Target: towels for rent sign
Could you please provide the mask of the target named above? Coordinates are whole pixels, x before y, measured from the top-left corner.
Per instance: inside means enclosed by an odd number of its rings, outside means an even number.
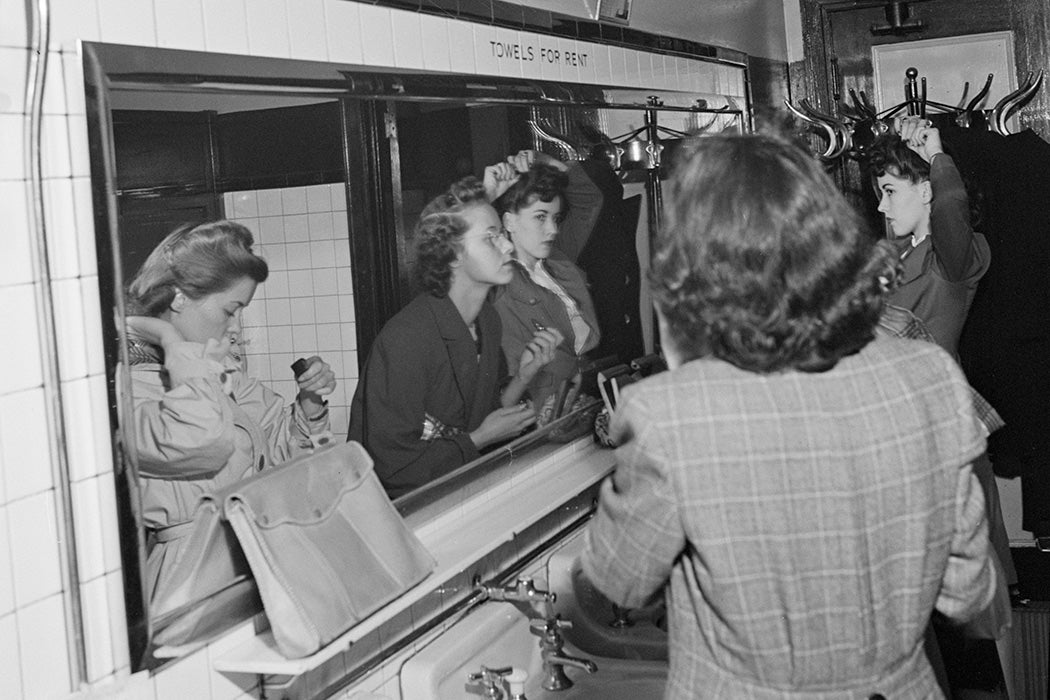
[[[530,62],[539,61],[540,63],[555,64],[583,67],[587,67],[588,53],[573,51],[564,51],[557,48],[521,43],[512,43],[493,40],[489,42],[493,57],[499,60]]]

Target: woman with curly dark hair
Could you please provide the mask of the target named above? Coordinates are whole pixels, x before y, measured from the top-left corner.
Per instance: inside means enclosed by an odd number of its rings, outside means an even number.
[[[424,207],[415,231],[417,254],[414,273],[424,291],[386,323],[374,342],[352,402],[348,439],[361,442],[375,460],[377,473],[390,496],[395,498],[476,458],[484,448],[514,437],[536,421],[534,410],[519,402],[529,381],[551,358],[562,336],[553,331],[536,332],[517,359],[517,372],[507,380],[506,362],[500,346],[501,320],[486,298],[492,286],[509,282],[511,245],[501,231],[499,219],[487,198],[500,188],[494,167],[487,169],[485,183],[471,176],[455,183]]]
[[[896,119],[894,132],[880,137],[871,148],[868,165],[879,199],[878,210],[885,215],[888,229],[897,248],[902,267],[899,283],[889,299],[893,304],[907,309],[921,319],[940,345],[954,355],[979,282],[990,267],[990,247],[984,236],[973,230],[971,204],[963,180],[952,158],[944,152],[938,129],[920,117],[905,117]]]
[[[557,348],[554,359],[533,378],[528,387],[529,394],[539,412],[541,425],[555,418],[564,407],[554,405],[563,384],[579,382],[579,358],[599,344],[600,334],[597,317],[584,274],[557,246],[560,224],[570,205],[569,196],[600,197],[598,189],[581,168],[569,166],[540,151],[524,150],[507,158],[512,183],[494,203],[504,228],[513,245],[513,275],[509,283],[496,289],[493,302],[503,324],[502,344],[512,373],[516,371],[516,358],[539,327],[556,329],[566,340]]]
[[[805,698],[940,697],[940,690],[924,651],[924,634],[934,608],[957,622],[973,618],[992,600],[997,576],[989,556],[983,497],[970,463],[983,452],[987,432],[976,416],[967,383],[951,357],[938,346],[874,334],[896,261],[888,242],[873,239],[815,160],[786,141],[770,136],[721,135],[701,138],[674,175],[650,276],[669,370],[626,388],[611,429],[619,444],[616,470],[602,488],[598,512],[589,527],[582,562],[584,572],[616,605],[638,607],[667,586],[671,667],[665,698],[782,697]]]

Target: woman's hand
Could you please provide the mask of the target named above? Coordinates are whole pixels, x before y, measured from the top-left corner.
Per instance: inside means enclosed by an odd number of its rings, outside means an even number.
[[[928,119],[916,116],[909,116],[895,119],[895,127],[902,140],[909,148],[917,153],[928,163],[932,162],[934,156],[943,152],[943,147],[938,129],[933,127]]]
[[[526,345],[519,362],[518,377],[527,384],[533,379],[540,369],[554,359],[557,348],[564,340],[563,334],[555,328],[546,328],[536,332],[532,338]]]
[[[536,422],[536,415],[534,410],[526,404],[517,404],[509,407],[497,409],[486,416],[478,428],[470,433],[471,439],[479,450],[491,444],[515,437],[528,427]]]
[[[568,165],[554,157],[540,151],[525,149],[508,157],[507,162],[513,166],[518,173],[524,173],[528,171],[534,163],[539,163],[555,168],[564,172],[568,170]]]
[[[311,356],[307,361],[309,367],[296,377],[296,381],[299,388],[298,401],[303,410],[308,418],[316,417],[324,408],[323,396],[332,393],[336,386],[336,382],[334,372],[330,366],[318,356]]]
[[[159,318],[147,316],[126,316],[125,324],[130,334],[147,343],[165,348],[171,345],[185,340],[180,331],[168,321]]]
[[[510,162],[501,162],[486,167],[483,176],[483,181],[488,201],[493,202],[518,180],[519,174]]]

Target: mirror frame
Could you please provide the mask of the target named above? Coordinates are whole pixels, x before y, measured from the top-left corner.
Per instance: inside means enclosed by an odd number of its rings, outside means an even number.
[[[117,364],[127,365],[128,349],[124,326],[116,320],[125,316],[124,280],[119,232],[111,90],[166,90],[189,93],[240,94],[331,98],[342,102],[344,165],[347,178],[351,256],[363,255],[369,261],[376,259],[376,242],[382,235],[395,235],[400,213],[398,192],[384,199],[383,184],[351,176],[359,168],[379,174],[391,168],[381,155],[382,126],[379,105],[400,101],[454,101],[466,104],[500,104],[513,106],[645,110],[652,90],[629,90],[616,86],[559,83],[476,75],[422,73],[299,60],[221,55],[202,52],[83,42],[83,55],[93,198],[107,383],[111,424],[116,426],[113,442],[122,566],[132,671],[157,666],[151,646],[153,628],[144,580],[146,547],[134,460],[134,445],[121,418],[128,410],[120,405],[117,396],[130,396],[129,384],[118,390],[117,382],[127,382],[127,373],[116,373]],[[532,450],[573,419],[573,414],[516,440],[395,501],[400,513],[417,521],[438,515],[426,506],[467,485],[476,490],[498,481],[520,456]],[[359,339],[372,340],[388,318],[401,308],[396,270],[379,271],[380,279],[354,280]],[[661,104],[660,111],[713,113],[727,111]],[[702,97],[691,93],[667,90],[663,95]],[[751,118],[748,110],[734,109],[743,123]],[[356,113],[347,106],[360,101],[365,107]],[[623,99],[625,94],[637,96],[637,103]],[[361,364],[367,356],[367,349],[358,356]],[[596,410],[594,403],[579,410]]]

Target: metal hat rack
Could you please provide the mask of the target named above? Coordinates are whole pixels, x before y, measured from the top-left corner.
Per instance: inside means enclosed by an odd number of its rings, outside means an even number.
[[[823,134],[827,140],[827,147],[819,156],[825,160],[834,160],[846,155],[856,158],[863,157],[875,138],[892,130],[894,117],[905,110],[908,116],[928,117],[931,110],[948,115],[959,127],[985,129],[1003,136],[1011,135],[1007,121],[1038,92],[1044,77],[1044,71],[1029,72],[1021,87],[1004,96],[990,109],[982,109],[993,80],[993,74],[989,74],[981,90],[968,102],[969,81],[964,84],[962,96],[956,106],[928,100],[926,77],[919,78],[917,68],[909,67],[905,72],[905,100],[879,113],[863,91],[848,90],[852,105],[842,101],[840,93],[835,95],[842,116],[838,117],[815,109],[805,98],[796,106],[786,99],[784,104],[794,115]]]

